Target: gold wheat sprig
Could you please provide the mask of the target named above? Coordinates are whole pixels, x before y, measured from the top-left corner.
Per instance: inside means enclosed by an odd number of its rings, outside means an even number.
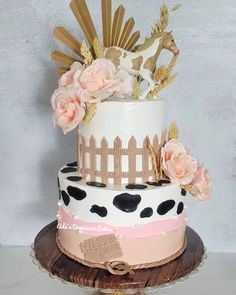
[[[179,139],[179,131],[176,123],[175,121],[171,123],[170,128],[168,132],[168,140],[175,139]]]
[[[93,42],[93,46],[94,52],[97,58],[104,58],[104,48],[98,39],[99,38],[95,38]]]
[[[153,147],[149,139],[147,139],[147,147],[149,151],[150,156],[151,156],[153,168],[155,176],[156,179],[159,180],[158,164],[157,156]]]
[[[168,78],[169,76],[172,72],[175,66],[177,61],[178,55],[173,55],[173,56],[169,64],[166,69],[165,76],[164,74],[164,79]]]
[[[185,185],[181,185],[181,188],[193,195],[197,194],[196,193],[195,189],[194,189],[193,185],[189,184]]]
[[[87,104],[87,107],[85,116],[83,120],[84,123],[89,123],[95,115],[96,113],[97,105],[95,104]]]
[[[157,87],[156,86],[152,92],[151,90],[150,97],[152,98],[158,95],[160,92],[161,91],[165,88],[176,78],[177,74],[174,74],[172,75],[167,78],[163,80],[162,79],[161,85],[160,83]]]
[[[137,99],[139,98],[140,94],[140,83],[137,79],[137,78],[134,79],[133,92],[133,97]]]
[[[87,46],[84,40],[81,45],[81,53],[84,58],[84,62],[86,66],[87,64],[87,66],[91,64],[93,61],[93,57],[91,52]]]

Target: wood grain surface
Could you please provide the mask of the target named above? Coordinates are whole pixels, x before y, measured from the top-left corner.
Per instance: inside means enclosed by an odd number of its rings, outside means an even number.
[[[202,241],[196,232],[189,227],[186,228],[187,247],[184,253],[173,261],[161,266],[152,268],[135,270],[134,276],[127,274],[123,276],[112,275],[106,270],[95,268],[91,268],[83,265],[64,255],[58,248],[56,244],[57,222],[56,220],[42,229],[35,238],[34,244],[35,256],[43,268],[52,274],[62,279],[72,283],[78,284],[82,286],[104,289],[128,289],[132,288],[136,289],[141,288],[159,286],[173,281],[183,277],[195,269],[201,263],[204,253],[204,246]]]

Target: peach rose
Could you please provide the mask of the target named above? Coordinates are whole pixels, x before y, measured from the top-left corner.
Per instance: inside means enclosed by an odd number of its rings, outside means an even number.
[[[78,62],[75,62],[71,65],[70,70],[63,74],[59,80],[58,85],[59,83],[59,87],[65,87],[70,85],[73,84],[74,79],[73,79],[76,72],[76,71],[80,73],[81,73],[84,68],[83,68],[82,64]]]
[[[51,101],[54,112],[53,116],[54,122],[54,124],[60,126],[62,129],[64,134],[65,134],[74,129],[83,119],[85,115],[85,104],[80,102],[80,100],[74,92],[72,87],[58,87],[60,88],[56,89],[52,96]]]
[[[128,73],[124,74],[120,73],[116,73],[115,65],[108,59],[103,59],[99,58],[94,61],[91,65],[84,69],[83,73],[76,72],[74,76],[74,86],[79,97],[85,102],[96,103],[118,93],[119,94],[124,95],[126,91],[130,93],[130,87],[134,86],[131,82],[132,78],[128,79],[127,78]]]
[[[199,165],[196,172],[195,176],[191,183],[193,186],[193,190],[195,195],[202,200],[206,200],[210,198],[212,193],[212,187],[209,175],[207,170],[203,165]]]
[[[131,96],[133,94],[133,90],[134,80],[133,76],[129,74],[124,70],[120,69],[116,74],[116,79],[117,77],[120,81],[120,90],[114,94],[119,97],[124,98],[125,95]]]
[[[165,145],[161,150],[161,159],[162,167],[165,173],[170,179],[172,183],[188,184],[192,181],[195,175],[197,168],[198,164],[196,160],[192,156],[188,154],[188,152],[182,143],[177,140],[173,139],[168,141]]]

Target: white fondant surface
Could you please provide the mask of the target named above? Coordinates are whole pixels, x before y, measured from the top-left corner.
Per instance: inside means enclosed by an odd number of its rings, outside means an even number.
[[[110,225],[122,227],[137,226],[155,221],[168,219],[177,217],[177,207],[180,202],[184,202],[184,198],[181,194],[181,190],[178,184],[169,184],[158,187],[147,185],[147,188],[142,190],[134,190],[126,189],[125,185],[117,187],[110,185],[105,188],[99,188],[87,185],[86,186],[86,181],[83,180],[76,182],[68,180],[67,177],[72,176],[78,176],[77,172],[63,173],[60,170],[58,174],[59,178],[60,186],[61,191],[67,192],[68,185],[84,190],[87,195],[83,200],[79,201],[71,197],[68,206],[65,205],[62,199],[59,201],[59,205],[66,209],[72,216],[77,217],[81,220],[89,222],[102,222]],[[113,200],[115,196],[122,194],[123,193],[128,193],[132,195],[141,195],[141,200],[136,210],[128,213],[120,210],[113,205]],[[175,206],[164,215],[160,215],[156,212],[159,204],[170,199],[175,201]],[[101,218],[98,214],[89,212],[93,204],[101,207],[105,207],[107,210],[107,216]],[[146,218],[141,218],[140,215],[141,211],[147,207],[151,207],[153,210],[153,216]]]
[[[106,138],[110,146],[112,146],[114,139],[118,136],[121,138],[123,145],[127,147],[128,142],[131,137],[134,136],[137,142],[137,146],[142,146],[143,141],[146,136],[153,138],[156,134],[160,137],[163,127],[163,100],[147,100],[125,99],[114,98],[97,104],[96,114],[90,122],[86,124],[82,124],[79,128],[79,133],[85,137],[87,142],[93,134],[98,144],[99,144],[104,136]]]

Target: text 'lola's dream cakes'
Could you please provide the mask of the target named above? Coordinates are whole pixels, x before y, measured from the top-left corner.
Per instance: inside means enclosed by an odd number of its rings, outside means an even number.
[[[87,266],[108,269],[111,273],[122,275],[135,269],[153,267],[169,262],[183,253],[186,247],[185,231],[187,220],[187,212],[184,202],[186,192],[201,199],[209,199],[211,192],[211,183],[206,168],[195,159],[184,145],[180,142],[178,129],[176,123],[171,124],[169,130],[163,128],[163,101],[157,97],[160,91],[175,79],[176,75],[172,73],[179,52],[172,33],[166,31],[170,13],[178,9],[178,4],[170,12],[165,4],[161,6],[159,21],[154,25],[151,35],[142,45],[136,45],[140,36],[139,32],[131,33],[135,21],[131,17],[123,24],[125,10],[123,6],[117,7],[112,20],[111,1],[102,0],[103,42],[98,36],[85,1],[73,0],[70,6],[88,42],[79,42],[63,27],[56,27],[53,34],[76,54],[76,58],[58,51],[52,52],[52,59],[64,65],[56,70],[62,74],[59,85],[51,97],[54,124],[60,126],[65,134],[78,127],[77,162],[66,164],[58,173],[59,200],[57,245],[64,254]],[[156,66],[160,53],[165,50],[172,52],[173,56],[168,66]],[[148,86],[146,90],[140,91],[145,81]]]

